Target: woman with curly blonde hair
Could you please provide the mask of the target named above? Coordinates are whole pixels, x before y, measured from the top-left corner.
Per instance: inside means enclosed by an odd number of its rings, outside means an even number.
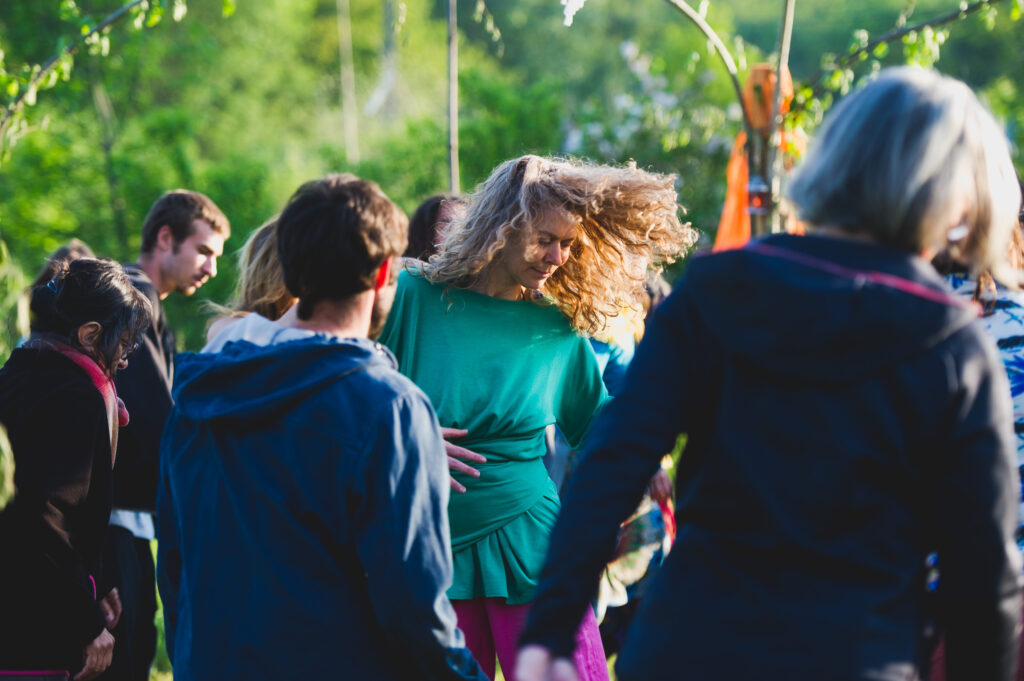
[[[452,446],[449,452],[478,463],[478,470],[451,458],[453,494],[449,508],[455,576],[449,593],[471,652],[493,678],[496,658],[508,674],[512,670],[516,641],[533,595],[559,505],[558,494],[543,465],[546,426],[557,423],[572,445],[579,445],[606,396],[597,362],[585,336],[599,332],[625,308],[640,308],[647,267],[671,261],[696,241],[696,233],[680,221],[672,176],[654,174],[631,167],[611,167],[526,156],[502,163],[467,201],[466,215],[450,224],[438,252],[426,264],[413,260],[399,278],[395,303],[380,340],[396,354],[400,369],[428,394],[441,420],[468,450],[484,455],[485,461]],[[593,613],[587,613],[577,636],[576,662],[585,679],[607,679],[606,665]]]

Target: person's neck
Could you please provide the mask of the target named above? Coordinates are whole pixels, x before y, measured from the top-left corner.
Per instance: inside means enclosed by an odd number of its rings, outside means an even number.
[[[507,276],[503,276],[486,267],[474,283],[467,287],[472,291],[496,298],[517,301],[525,299],[526,289],[518,282]]]
[[[374,291],[368,290],[341,301],[323,300],[314,304],[312,315],[307,319],[295,318],[288,326],[299,329],[327,334],[332,336],[350,338],[367,338],[369,329],[374,298]]]
[[[145,273],[152,283],[158,293],[160,300],[165,299],[171,291],[163,279],[160,272],[160,268],[154,253],[141,253],[136,262],[137,266]]]

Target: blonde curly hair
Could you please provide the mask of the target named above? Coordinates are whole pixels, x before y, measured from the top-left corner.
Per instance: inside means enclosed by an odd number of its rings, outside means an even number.
[[[569,260],[553,273],[534,300],[558,306],[576,331],[590,336],[600,332],[625,309],[641,310],[647,271],[673,261],[696,242],[698,234],[686,223],[681,222],[673,176],[638,170],[634,164],[618,167],[529,155],[501,163],[467,200],[467,214],[449,225],[437,253],[426,264],[411,265],[430,281],[468,289],[480,280],[496,257],[512,242],[534,239],[537,225],[552,211],[567,214],[578,222],[578,235],[571,246]]]

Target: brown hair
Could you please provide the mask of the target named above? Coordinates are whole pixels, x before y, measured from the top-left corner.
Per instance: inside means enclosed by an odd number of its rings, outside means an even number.
[[[315,303],[321,300],[343,300],[373,287],[377,271],[388,258],[402,254],[406,248],[408,235],[408,218],[376,184],[347,173],[329,175],[321,180],[308,182],[297,190],[278,219],[277,248],[287,289],[299,298],[299,319],[310,319]]]
[[[142,230],[141,254],[150,253],[155,248],[159,231],[165,225],[169,227],[176,246],[191,235],[194,231],[193,224],[194,220],[203,220],[209,223],[212,229],[227,239],[230,234],[230,225],[228,219],[212,200],[200,193],[184,190],[174,190],[166,193],[157,200],[150,209],[145,219]]]

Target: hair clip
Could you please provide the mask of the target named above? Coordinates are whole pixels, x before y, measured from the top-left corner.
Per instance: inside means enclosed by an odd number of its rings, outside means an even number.
[[[52,278],[46,285],[47,288],[55,294],[58,293],[58,284],[56,278]]]

